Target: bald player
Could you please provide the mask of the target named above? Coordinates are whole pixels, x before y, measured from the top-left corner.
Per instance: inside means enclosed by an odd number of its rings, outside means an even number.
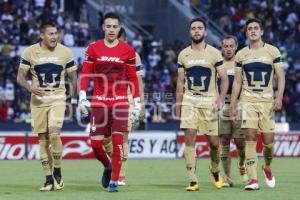
[[[233,181],[231,177],[231,167],[230,144],[232,138],[233,138],[236,146],[239,157],[239,161],[238,166],[239,168],[240,178],[243,182],[247,182],[248,180],[245,167],[245,138],[243,130],[241,128],[241,120],[239,116],[239,118],[235,127],[231,122],[229,114],[230,112],[230,101],[234,77],[235,55],[238,45],[237,37],[230,35],[224,37],[222,41],[222,52],[224,60],[224,65],[226,69],[229,82],[229,87],[227,93],[225,97],[225,103],[223,109],[221,110],[220,125],[220,130],[219,130],[221,146],[221,152],[220,156],[225,176],[223,179],[223,187],[233,187]],[[240,107],[238,104],[238,112],[240,116]]]

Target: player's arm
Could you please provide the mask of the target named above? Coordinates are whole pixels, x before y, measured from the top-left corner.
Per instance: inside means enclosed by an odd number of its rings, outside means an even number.
[[[134,99],[133,112],[131,113],[133,122],[134,123],[138,121],[139,121],[139,119],[141,111],[141,102],[139,84],[136,72],[136,57],[135,52],[133,49],[129,51],[128,55],[129,55],[128,59],[125,64],[126,71],[129,83],[129,87],[133,96]]]
[[[241,89],[242,83],[242,68],[241,64],[237,62],[236,65],[235,70],[235,74],[232,89],[231,99],[230,108],[230,115],[233,122],[236,123],[237,115],[236,109],[237,105],[238,97]]]
[[[139,89],[141,104],[140,121],[143,121],[145,117],[145,107],[144,90],[143,73],[144,71],[140,56],[136,53],[136,72],[138,80],[139,88]]]
[[[76,71],[69,72],[68,75],[70,79],[71,83],[70,95],[72,99],[71,100],[72,105],[74,101],[74,104],[78,104],[76,103],[75,102],[75,98],[77,101],[77,71],[75,70]]]
[[[29,84],[26,78],[29,72],[30,66],[30,62],[26,60],[30,60],[28,59],[23,58],[28,56],[25,55],[27,55],[26,52],[23,52],[23,54],[21,57],[20,63],[17,76],[17,83],[24,88],[30,92],[33,93],[38,96],[42,96],[44,95],[44,91],[37,85],[34,84],[30,85]]]
[[[67,54],[69,62],[66,65],[66,70],[69,78],[71,82],[70,88],[71,104],[76,105],[77,103],[77,66],[74,60],[74,58],[73,54],[71,50],[69,50],[68,55]]]
[[[223,106],[224,102],[225,96],[227,92],[229,84],[227,73],[225,68],[223,67],[219,67],[221,68],[217,68],[217,72],[219,77],[221,81],[220,86],[220,92],[218,97],[217,98],[216,105],[218,110],[221,110]]]
[[[281,110],[282,106],[282,102],[285,85],[285,75],[284,70],[282,64],[280,60],[280,53],[281,52],[277,51],[277,58],[274,59],[275,72],[277,79],[278,87],[277,96],[274,101],[274,110],[278,111]]]
[[[93,71],[94,61],[95,61],[92,48],[93,47],[89,46],[88,47],[85,53],[85,57],[83,63],[82,71],[81,72],[80,83],[79,102],[79,108],[81,113],[83,117],[87,117],[88,115],[88,111],[87,107],[89,107],[91,106],[89,101],[87,99],[86,92],[88,89],[89,85],[90,77]]]
[[[140,120],[143,121],[145,117],[145,105],[144,92],[144,88],[143,77],[140,75],[138,75],[137,78],[138,78],[139,88],[140,99],[141,103],[141,107]]]
[[[183,66],[179,64],[178,65],[178,75],[177,80],[176,93],[176,97],[175,112],[175,116],[179,119],[181,115],[181,109],[183,97],[184,89],[184,73]]]

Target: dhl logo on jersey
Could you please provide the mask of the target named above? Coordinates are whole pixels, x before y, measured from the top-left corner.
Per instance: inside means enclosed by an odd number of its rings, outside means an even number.
[[[192,65],[199,64],[206,65],[204,64],[208,64],[210,63],[203,59],[198,59],[196,60],[189,60],[187,61],[187,65]]]
[[[100,61],[115,62],[120,63],[124,63],[122,60],[121,61],[119,57],[102,56],[96,60]]]

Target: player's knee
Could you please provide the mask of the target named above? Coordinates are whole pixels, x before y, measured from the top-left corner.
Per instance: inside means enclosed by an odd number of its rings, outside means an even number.
[[[235,143],[238,150],[239,148],[241,150],[245,148],[245,143],[243,139],[242,140],[238,139],[235,139]]]
[[[91,140],[91,147],[94,149],[103,148],[103,141],[101,140]]]
[[[222,135],[220,140],[222,145],[225,146],[226,146],[230,145],[231,137],[229,134],[227,135]]]
[[[268,144],[263,144],[264,148],[268,149],[272,149],[274,147],[274,143],[270,143]]]
[[[49,136],[50,142],[53,148],[53,150],[58,151],[62,151],[62,144],[60,136],[58,133],[53,133],[49,134]]]
[[[210,144],[210,149],[213,150],[218,150],[219,148],[219,142],[215,141],[212,141]]]
[[[49,133],[49,138],[51,142],[53,141],[60,140],[60,135],[57,133],[51,133],[50,135]]]

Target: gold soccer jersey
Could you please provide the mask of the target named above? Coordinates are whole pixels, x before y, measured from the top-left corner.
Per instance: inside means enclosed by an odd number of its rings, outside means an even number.
[[[190,46],[181,51],[178,57],[178,72],[184,72],[185,76],[185,84],[182,105],[192,105],[199,108],[208,108],[214,106],[216,98],[218,94],[216,80],[217,73],[217,69],[223,66],[223,59],[220,52],[215,48],[207,44],[206,46],[202,51],[194,50]]]
[[[271,45],[265,43],[262,48],[256,49],[251,49],[247,46],[239,51],[236,56],[236,70],[242,70],[242,75],[243,79],[241,95],[241,102],[272,102],[274,94],[273,89],[273,83],[274,69],[278,67],[282,67],[279,50],[275,47]]]
[[[239,51],[236,56],[236,70],[242,70],[242,89],[240,99],[242,110],[242,128],[248,128],[257,129],[261,132],[266,133],[273,132],[275,125],[273,105],[274,92],[273,91],[273,83],[274,69],[282,66],[280,58],[280,54],[279,50],[275,47],[268,44],[264,44],[262,48],[256,49],[250,49],[248,46]]]
[[[32,84],[37,85],[43,89],[46,95],[42,97],[34,95],[32,92],[31,97],[31,107],[43,107],[52,105],[56,102],[62,103],[66,99],[65,78],[65,72],[71,72],[77,69],[72,52],[66,47],[61,44],[57,44],[54,51],[49,50],[41,47],[40,42],[25,49],[21,57],[20,65],[19,67],[30,71],[32,78]]]

